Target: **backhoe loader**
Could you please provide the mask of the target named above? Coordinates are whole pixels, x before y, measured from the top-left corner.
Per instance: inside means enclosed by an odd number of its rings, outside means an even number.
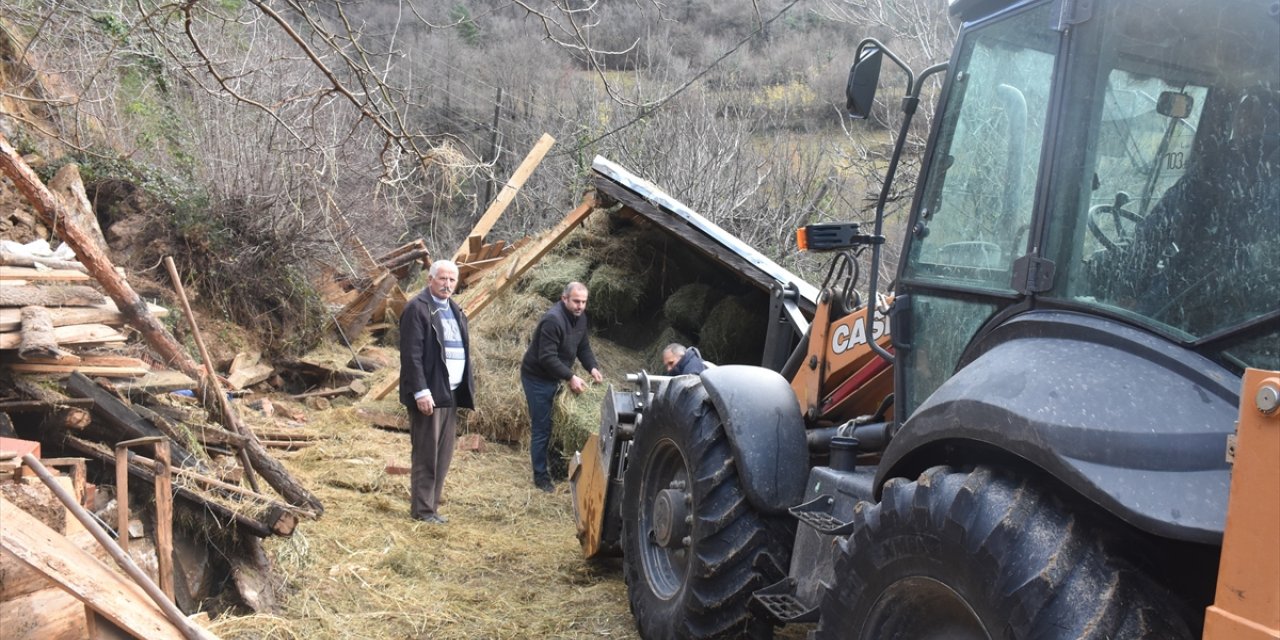
[[[784,367],[720,366],[696,376],[631,376],[635,390],[610,392],[602,408],[601,431],[571,470],[580,538],[588,557],[621,553],[632,613],[643,638],[767,637],[781,625],[808,625],[813,638],[903,639],[936,638],[1280,638],[1280,422],[1280,68],[1280,2],[1269,0],[953,0],[949,9],[962,26],[950,60],[915,73],[889,46],[870,38],[859,44],[845,95],[851,117],[869,117],[878,87],[895,85],[903,113],[871,230],[850,223],[811,225],[799,234],[800,245],[837,256],[817,308]],[[887,200],[923,86],[942,81],[890,296],[878,280]],[[857,295],[856,259],[870,252],[865,303]],[[776,306],[787,304],[787,287],[779,287]]]

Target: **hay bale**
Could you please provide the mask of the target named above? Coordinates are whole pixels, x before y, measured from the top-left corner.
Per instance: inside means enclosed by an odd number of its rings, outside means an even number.
[[[588,260],[578,257],[555,255],[543,259],[521,281],[519,290],[529,292],[554,303],[560,299],[565,285],[573,281],[585,282],[590,274],[591,265]]]
[[[709,313],[700,336],[699,346],[706,358],[719,364],[759,364],[767,328],[765,319],[760,317],[752,308],[747,296],[724,297]]]
[[[609,324],[621,323],[632,318],[640,305],[641,299],[645,292],[645,277],[625,268],[609,264],[605,264],[596,268],[592,273],[587,284],[589,289],[589,309],[593,322],[598,326]]]
[[[663,308],[664,316],[673,327],[682,332],[695,336],[699,336],[711,310],[721,299],[721,294],[707,284],[695,283],[678,288],[665,302]]]

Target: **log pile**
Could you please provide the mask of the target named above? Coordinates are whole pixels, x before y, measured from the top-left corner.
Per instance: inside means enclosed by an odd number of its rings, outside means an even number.
[[[0,369],[21,373],[67,374],[77,370],[87,374],[115,378],[139,378],[150,372],[151,364],[113,349],[126,343],[126,319],[114,302],[92,286],[92,280],[78,261],[39,255],[42,240],[21,246],[27,250],[0,250]],[[168,315],[168,309],[148,303],[148,311],[159,318]]]
[[[46,187],[0,134],[0,168],[32,206],[39,221],[71,249],[72,256],[32,256],[16,250],[22,246],[6,242],[0,258],[0,422],[0,435],[36,442],[96,478],[117,478],[105,493],[120,499],[102,509],[126,509],[116,535],[127,539],[133,529],[125,504],[145,505],[133,515],[145,522],[151,553],[160,568],[167,565],[173,541],[157,532],[174,525],[173,533],[205,552],[201,563],[220,566],[224,579],[173,580],[167,597],[190,611],[228,585],[239,591],[241,603],[255,610],[269,611],[274,607],[272,585],[245,577],[272,575],[260,539],[291,535],[302,518],[319,518],[324,506],[268,452],[306,447],[314,438],[301,429],[268,426],[251,429],[242,422],[200,344],[205,367],[198,365],[157,318],[168,311],[143,301],[111,262],[74,170]],[[26,508],[4,504],[5,553],[22,553],[33,563],[52,556],[59,562],[45,574],[64,594],[45,595],[15,611],[44,607],[54,601],[78,603],[81,626],[139,624],[145,637],[191,637],[151,630],[155,607],[136,620],[122,621],[95,609],[96,592],[77,592],[90,581],[120,594],[123,590],[102,575],[84,576],[70,569],[71,546],[43,534],[25,539],[10,530],[11,514]],[[234,372],[241,388],[274,374],[274,368],[246,355]],[[179,282],[173,282],[198,344],[199,334]],[[167,368],[171,379],[153,387],[144,381]],[[190,390],[189,400],[170,394],[170,389]],[[16,472],[11,454],[0,472]],[[11,637],[52,637],[43,630]],[[108,351],[137,337],[124,351]],[[170,410],[190,402],[189,412]],[[0,592],[9,584],[0,571]],[[75,501],[88,502],[83,492]],[[128,485],[122,496],[115,489]]]

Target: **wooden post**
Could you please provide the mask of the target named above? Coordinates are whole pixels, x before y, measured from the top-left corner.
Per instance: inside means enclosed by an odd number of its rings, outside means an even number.
[[[165,436],[151,436],[118,442],[115,449],[117,492],[117,511],[120,530],[117,538],[122,542],[121,548],[126,554],[128,550],[128,484],[129,447],[153,443],[155,450],[155,459],[148,461],[153,470],[156,511],[155,516],[155,531],[159,586],[164,595],[173,601],[174,595],[172,556],[173,550],[172,528],[173,506],[169,444]]]
[[[115,452],[116,489],[117,513],[117,541],[123,552],[128,553],[129,541],[129,522],[130,516],[128,482],[129,477],[127,448],[117,445]]]
[[[155,512],[156,546],[159,586],[168,598],[175,601],[173,565],[173,500],[169,443],[167,439],[163,439],[155,444]]]
[[[174,262],[171,256],[165,256],[164,262],[192,331],[193,336],[206,369],[205,374],[208,385],[217,396],[223,417],[232,427],[232,431],[242,436],[246,434],[228,400],[214,369],[214,365],[203,340]],[[250,485],[257,492],[259,488],[245,447],[241,448],[237,456],[240,464]]]

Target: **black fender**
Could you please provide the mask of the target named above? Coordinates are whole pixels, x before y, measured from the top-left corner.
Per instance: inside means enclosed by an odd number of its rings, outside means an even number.
[[[1063,311],[1032,311],[1009,320],[972,344],[956,373],[942,385],[907,419],[886,450],[876,481],[877,491],[889,477],[913,476],[934,463],[965,464],[976,452],[994,450],[1026,460],[1089,500],[1141,530],[1170,539],[1221,545],[1231,475],[1225,451],[1238,411],[1239,377],[1208,359],[1168,341],[1111,320]]]
[[[724,425],[746,496],[756,511],[777,516],[802,501],[809,461],[804,422],[797,399],[787,380],[775,371],[761,367],[738,365],[724,365],[707,369],[701,375],[701,380]]]

